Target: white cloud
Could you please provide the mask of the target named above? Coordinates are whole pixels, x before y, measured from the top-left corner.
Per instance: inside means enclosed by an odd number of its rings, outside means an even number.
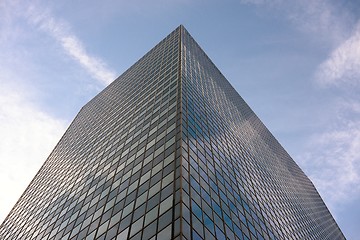
[[[36,42],[39,30],[53,37],[66,53],[78,62],[92,76],[103,84],[107,84],[115,78],[113,74],[100,59],[91,56],[86,52],[79,39],[71,33],[67,24],[52,17],[49,12],[37,10],[33,8],[26,13],[27,3],[14,1],[0,1],[0,8],[0,137],[0,223],[4,219],[48,156],[64,132],[68,122],[57,118],[44,111],[41,106],[50,107],[47,103],[40,103],[44,96],[38,92],[48,90],[47,86],[51,86],[54,79],[45,67],[38,64],[43,60],[37,53],[38,50],[42,52],[52,48],[45,45],[42,49],[31,49],[32,41]],[[31,22],[30,26],[24,22],[24,16]]]
[[[265,0],[241,0],[240,2],[244,4],[251,4],[258,5],[267,3],[267,1]]]
[[[312,34],[312,36],[320,40],[324,43],[330,44],[330,46],[334,46],[338,44],[344,40],[348,35],[351,30],[352,22],[352,18],[350,14],[345,9],[340,6],[334,4],[334,2],[323,0],[316,0],[310,1],[298,0],[290,12],[288,12],[290,19],[298,26],[303,30],[308,33]]]
[[[0,90],[0,183],[0,223],[4,219],[41,166],[65,130],[65,123],[46,114],[31,103],[30,99],[26,97],[26,92],[22,90],[20,86],[9,86],[7,77],[3,75],[0,78],[1,87]]]
[[[353,34],[337,48],[333,50],[328,59],[323,62],[318,68],[316,78],[321,84],[326,85],[332,85],[340,87],[345,84],[347,86],[354,86],[360,83],[360,22],[355,29]]]
[[[105,62],[99,58],[92,55],[88,53],[80,40],[77,36],[70,31],[70,28],[66,22],[62,20],[55,18],[48,9],[43,9],[35,5],[30,5],[27,10],[25,14],[29,21],[33,24],[39,29],[47,33],[51,36],[61,45],[65,52],[81,65],[91,76],[99,81],[104,85],[107,85],[113,81],[117,77],[115,72],[109,69]]]
[[[324,130],[320,129],[317,133],[313,134],[307,144],[303,149],[303,153],[299,154],[296,159],[312,181],[329,208],[335,216],[343,211],[352,211],[347,208],[347,204],[355,202],[360,198],[360,156],[359,152],[360,146],[360,102],[356,99],[350,98],[338,98],[333,107],[333,118],[328,120],[328,125]]]
[[[357,91],[360,85],[360,22],[357,16],[353,14],[351,9],[337,1],[315,0],[310,1],[300,0],[289,1],[279,0],[274,1],[266,0],[243,0],[243,3],[266,7],[278,13],[283,17],[290,20],[294,26],[304,32],[310,39],[318,41],[321,45],[322,50],[329,50],[328,56],[316,69],[314,73],[314,81],[323,85],[347,90],[343,94],[347,101],[341,100],[338,105],[329,107],[333,110],[332,118],[325,120],[329,127],[325,127],[309,137],[308,146],[303,147],[304,152],[295,158],[312,180],[331,211],[335,214],[350,201],[354,201],[360,199],[360,102]],[[327,91],[326,87],[321,91]]]
[[[341,127],[336,127],[329,131],[314,135],[307,153],[298,157],[304,167],[320,193],[328,204],[329,208],[336,211],[338,205],[360,198],[360,157],[359,153],[360,145],[360,121],[354,122],[348,121]]]
[[[339,205],[344,205],[349,202],[360,198],[360,138],[359,99],[350,94],[346,95],[347,101],[341,100],[338,105],[332,106],[334,118],[326,120],[330,127],[325,128],[312,136],[306,148],[306,153],[297,158],[303,166],[331,210],[335,213],[340,209]],[[315,81],[325,85],[330,85],[342,88],[359,84],[360,74],[360,24],[356,24],[349,11],[336,5],[335,2],[320,0],[313,1],[297,1],[297,10],[288,12],[290,19],[306,32],[318,37],[330,46],[331,52],[326,60],[318,66],[315,72]],[[354,90],[350,88],[350,93]]]
[[[335,5],[334,2],[325,0],[311,0],[313,1],[299,0],[288,1],[282,0],[242,0],[243,3],[247,4],[251,4],[259,6],[265,6],[276,12],[282,16],[288,19],[298,28],[315,38],[332,46],[338,44],[345,39],[351,30],[352,16],[340,5]]]
[[[359,83],[360,77],[360,22],[356,23],[357,19],[352,15],[348,9],[335,1],[317,0],[307,1],[301,0],[297,0],[289,2],[282,0],[273,1],[265,0],[243,0],[243,3],[268,6],[280,12],[300,29],[308,34],[311,38],[315,38],[324,44],[326,48],[330,47],[331,51],[327,59],[319,65],[315,74],[315,80],[324,85],[334,85],[339,86],[344,83],[352,85]]]

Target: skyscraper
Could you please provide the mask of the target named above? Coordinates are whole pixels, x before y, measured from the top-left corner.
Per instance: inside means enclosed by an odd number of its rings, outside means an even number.
[[[180,26],[82,108],[44,164],[0,227],[0,239],[149,239],[153,240],[184,239],[345,239],[342,233],[312,183],[238,94],[184,28]]]

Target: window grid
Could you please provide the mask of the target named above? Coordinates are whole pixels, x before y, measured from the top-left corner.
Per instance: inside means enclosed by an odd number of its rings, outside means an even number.
[[[262,239],[345,239],[311,182],[228,82],[186,30],[180,26],[146,54],[112,83],[83,107],[13,209],[0,227],[0,239],[140,239],[163,240],[170,239],[234,239],[239,240]]]

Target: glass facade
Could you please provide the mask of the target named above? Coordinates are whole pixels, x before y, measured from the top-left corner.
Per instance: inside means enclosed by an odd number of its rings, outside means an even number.
[[[42,167],[0,227],[0,239],[148,239],[155,240],[180,239],[344,239],[343,235],[311,182],[233,88],[184,28],[180,26],[169,35],[117,79],[82,108]]]

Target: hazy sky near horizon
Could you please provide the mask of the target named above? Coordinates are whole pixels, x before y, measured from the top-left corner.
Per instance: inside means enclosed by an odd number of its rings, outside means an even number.
[[[271,0],[254,0],[220,1],[190,0],[80,1],[22,1],[2,0],[0,6],[0,223],[2,221],[30,182],[81,107],[179,25],[183,24],[220,70],[313,182],[347,238],[356,240],[360,234],[360,124],[360,2],[340,0]]]

